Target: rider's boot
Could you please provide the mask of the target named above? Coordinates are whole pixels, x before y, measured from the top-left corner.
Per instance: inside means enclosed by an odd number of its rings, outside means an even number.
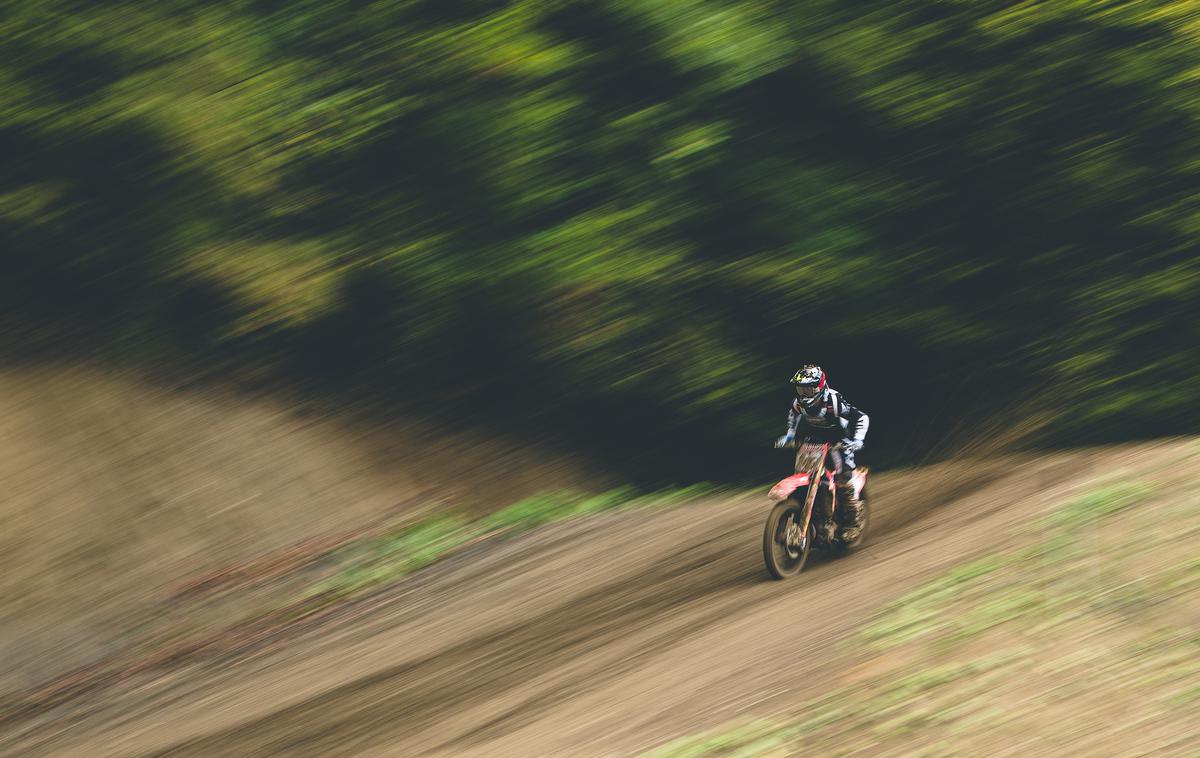
[[[839,484],[838,495],[837,519],[841,527],[841,539],[845,542],[851,542],[859,537],[864,526],[863,515],[863,504],[856,484],[852,479]]]

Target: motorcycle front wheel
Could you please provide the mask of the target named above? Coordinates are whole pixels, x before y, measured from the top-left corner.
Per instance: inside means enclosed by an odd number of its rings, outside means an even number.
[[[803,523],[803,504],[795,499],[790,498],[775,505],[768,518],[763,535],[763,551],[766,567],[773,578],[782,579],[796,575],[802,571],[811,548],[815,532],[812,524],[809,525],[808,533],[801,538],[799,532]]]

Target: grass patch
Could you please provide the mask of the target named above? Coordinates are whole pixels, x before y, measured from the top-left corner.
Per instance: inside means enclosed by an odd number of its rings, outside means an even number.
[[[1045,526],[1053,528],[1063,528],[1083,526],[1113,515],[1147,499],[1151,493],[1151,487],[1138,483],[1121,483],[1090,492],[1067,503],[1052,514],[1046,521]]]
[[[642,758],[699,758],[713,756],[746,758],[762,755],[792,755],[803,751],[811,735],[829,731],[838,737],[839,750],[851,752],[840,738],[851,730],[858,739],[875,735],[906,735],[940,721],[954,707],[962,707],[964,700],[983,698],[994,672],[1018,663],[1028,655],[1028,648],[1002,651],[970,660],[933,667],[899,677],[872,691],[865,701],[854,687],[843,687],[828,693],[807,707],[801,720],[789,724],[762,720],[735,727],[717,730],[675,741],[644,754]],[[821,750],[817,754],[842,754]]]
[[[566,491],[546,492],[524,499],[477,520],[469,521],[463,517],[439,515],[391,533],[357,541],[343,547],[331,556],[335,570],[311,587],[305,596],[338,599],[393,582],[436,562],[470,542],[485,536],[500,533],[522,533],[552,523],[614,510],[669,507],[686,503],[717,491],[710,485],[703,484],[675,490],[640,495],[630,487],[597,494],[588,494]]]
[[[635,498],[634,492],[627,489],[619,489],[597,495],[585,495],[563,491],[541,493],[517,502],[491,514],[482,520],[481,524],[485,531],[504,530],[527,531],[549,523],[617,508]]]
[[[484,531],[507,530],[521,532],[530,530],[548,523],[614,510],[672,507],[714,494],[716,488],[708,484],[698,484],[689,487],[640,495],[631,488],[622,488],[599,494],[590,495],[567,491],[559,491],[539,494],[508,506],[482,519],[480,523]]]
[[[769,722],[754,722],[741,726],[681,739],[658,748],[645,754],[645,758],[699,758],[703,756],[717,755],[735,757],[759,755],[767,747],[767,743],[773,743],[778,740],[783,729],[780,725]]]
[[[1200,701],[1200,686],[1194,686],[1179,691],[1169,696],[1168,703],[1175,707],[1179,707],[1192,706]]]
[[[924,638],[936,637],[962,641],[1001,624],[1044,614],[1051,605],[1044,586],[1032,589],[1027,584],[1029,566],[1036,565],[1039,579],[1062,595],[1076,596],[1062,585],[1062,580],[1071,574],[1067,562],[1085,555],[1074,534],[1079,527],[1099,522],[1145,500],[1152,491],[1149,486],[1139,483],[1122,483],[1095,490],[1067,502],[1039,524],[1042,538],[1032,546],[994,553],[954,568],[937,578],[919,587],[885,608],[883,613],[860,633],[860,640],[876,650],[884,650]],[[1172,581],[1179,586],[1190,586],[1196,576],[1185,568],[1172,576]]]
[[[344,547],[333,557],[343,565],[341,569],[312,588],[310,596],[329,595],[343,597],[371,587],[390,582],[430,565],[472,538],[474,531],[464,520],[451,517],[435,517],[394,533]]]
[[[860,641],[877,650],[886,650],[914,640],[959,630],[980,626],[978,621],[945,613],[944,605],[967,594],[977,595],[986,585],[987,578],[1018,560],[1017,553],[1000,553],[976,560],[953,569],[942,576],[918,588],[886,607],[884,613],[860,632]]]

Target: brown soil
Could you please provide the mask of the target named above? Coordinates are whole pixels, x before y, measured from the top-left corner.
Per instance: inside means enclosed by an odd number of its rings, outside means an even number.
[[[393,424],[350,424],[301,408],[210,391],[179,391],[89,367],[0,369],[0,698],[111,655],[148,623],[175,608],[165,600],[199,582],[220,583],[220,573],[233,565],[264,573],[264,557],[285,568],[288,561],[315,553],[317,546],[385,520],[392,524],[434,509],[480,507],[480,493],[506,504],[544,489],[585,480],[580,466],[499,440],[485,442]],[[213,615],[230,615],[227,607]]]
[[[519,538],[486,541],[336,614],[218,657],[153,669],[10,723],[0,735],[0,753],[27,755],[629,755],[738,717],[779,713],[836,684],[862,664],[840,642],[879,606],[967,557],[994,550],[1023,524],[1041,515],[1090,478],[1122,468],[1153,465],[1164,447],[1148,445],[1023,459],[1010,458],[875,475],[872,486],[875,521],[867,546],[837,561],[817,557],[796,580],[770,582],[761,564],[760,531],[767,509],[761,493],[707,500],[669,511],[618,513],[549,526]]]

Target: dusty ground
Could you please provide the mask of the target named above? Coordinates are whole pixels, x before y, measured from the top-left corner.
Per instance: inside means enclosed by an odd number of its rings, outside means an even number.
[[[258,400],[217,391],[181,390],[79,365],[0,369],[0,696],[112,654],[149,618],[162,614],[173,587],[220,568],[314,539],[332,539],[383,519],[399,520],[450,504],[471,508],[475,487],[506,503],[548,487],[583,478],[564,456],[549,458],[500,440],[481,442],[398,424],[352,424],[291,404]]]
[[[274,637],[271,644],[136,677],[3,726],[0,753],[18,755],[630,755],[737,718],[777,714],[864,673],[844,641],[884,604],[964,559],[992,551],[1071,495],[1117,470],[1149,471],[1188,442],[1077,452],[1034,460],[1010,459],[880,475],[872,483],[876,520],[869,544],[848,559],[816,561],[795,581],[768,582],[761,564],[760,531],[766,508],[760,492],[733,499],[712,499],[669,511],[617,513],[549,526],[519,538],[485,541],[317,624]]]

